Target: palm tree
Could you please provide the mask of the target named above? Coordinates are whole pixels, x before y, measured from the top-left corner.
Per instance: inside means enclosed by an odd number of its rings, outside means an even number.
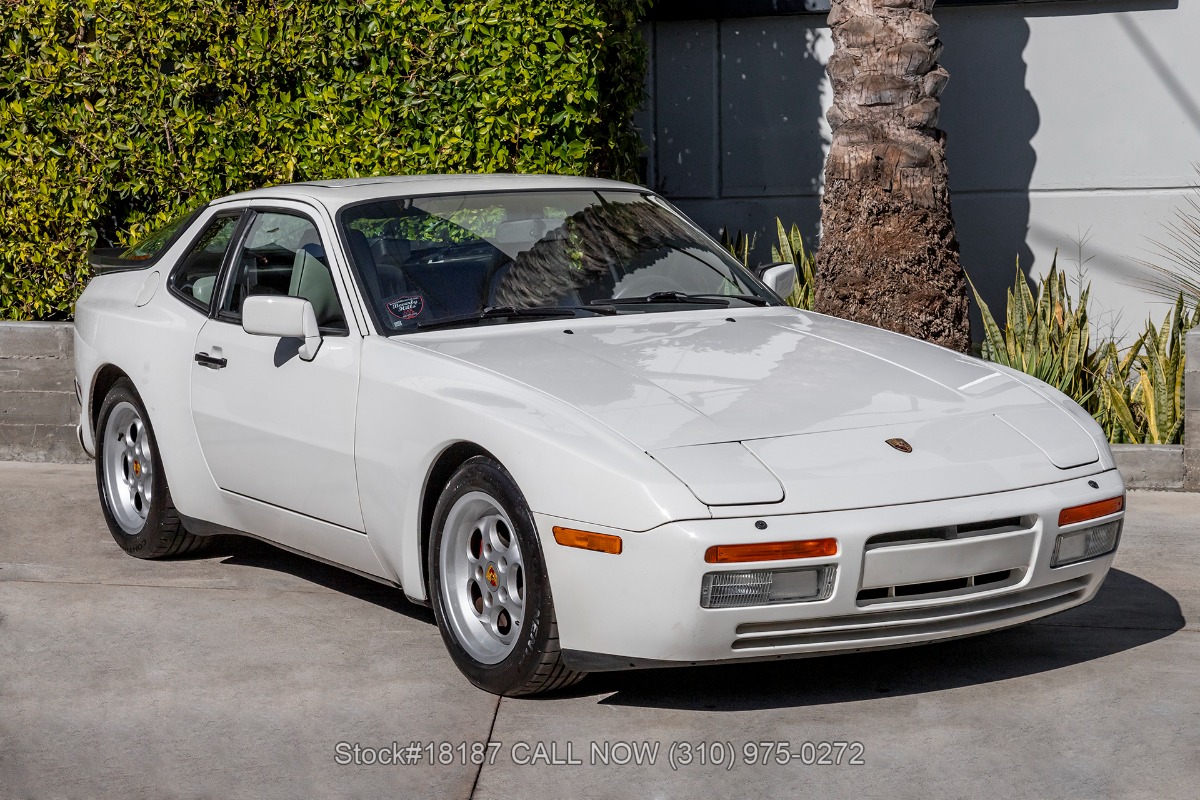
[[[833,105],[828,114],[833,136],[825,168],[821,242],[817,257],[817,310],[911,335],[965,352],[970,346],[967,291],[950,204],[944,133],[937,128],[940,95],[949,75],[937,62],[941,46],[932,12],[935,0],[832,0],[829,20],[835,47],[827,68],[833,87]]]

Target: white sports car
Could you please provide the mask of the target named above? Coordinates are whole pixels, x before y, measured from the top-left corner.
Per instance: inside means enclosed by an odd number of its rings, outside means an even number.
[[[1078,606],[1094,596],[1112,563],[1123,520],[1124,487],[1099,426],[1070,399],[1034,379],[920,341],[786,306],[795,272],[789,264],[752,274],[661,198],[638,186],[593,179],[512,175],[378,178],[277,186],[216,200],[123,252],[94,252],[97,275],[77,303],[75,350],[83,448],[95,456],[103,513],[119,546],[139,558],[169,556],[197,549],[211,533],[245,533],[403,589],[412,601],[431,605],[449,652],[471,682],[493,693],[526,694],[568,686],[588,671],[786,657],[904,645],[986,632]]]

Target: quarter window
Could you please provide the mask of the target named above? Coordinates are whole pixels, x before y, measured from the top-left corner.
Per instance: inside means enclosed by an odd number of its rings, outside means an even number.
[[[178,297],[199,310],[207,312],[210,306],[217,277],[236,228],[239,216],[235,214],[217,216],[208,224],[179,265],[171,274],[168,285]]]
[[[312,304],[322,331],[343,333],[349,331],[338,300],[326,252],[314,224],[308,218],[282,212],[262,212],[256,214],[248,228],[236,260],[232,276],[221,307],[222,317],[240,321],[243,302],[248,296],[267,295],[302,297]]]

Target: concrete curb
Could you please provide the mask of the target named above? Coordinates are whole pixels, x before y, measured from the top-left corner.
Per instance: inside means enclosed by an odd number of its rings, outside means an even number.
[[[1178,491],[1184,489],[1184,447],[1180,445],[1143,445],[1121,444],[1112,446],[1115,463],[1128,488]]]
[[[21,358],[42,359],[71,358],[73,354],[73,324],[69,322],[0,322],[0,358]]]

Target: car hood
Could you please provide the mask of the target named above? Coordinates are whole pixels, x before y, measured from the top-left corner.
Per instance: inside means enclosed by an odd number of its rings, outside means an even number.
[[[734,490],[702,496],[703,473],[712,475],[715,489],[744,480],[760,485],[761,502],[778,502],[795,479],[812,479],[827,453],[840,453],[839,465],[852,474],[859,458],[857,441],[876,449],[885,439],[917,434],[927,449],[937,440],[950,449],[971,451],[972,436],[982,450],[1012,456],[1026,486],[1099,458],[1094,439],[1071,415],[1026,384],[982,361],[903,336],[817,314],[774,308],[704,310],[516,324],[426,333],[403,340],[498,373],[574,405],[659,459],[710,505],[745,503],[747,495]],[[748,452],[713,449],[702,452],[691,448],[739,442]],[[763,464],[774,474],[776,490],[768,491],[760,473]],[[980,479],[995,475],[995,466],[980,466]]]
[[[694,311],[495,326],[409,336],[403,340],[485,368],[561,399],[591,415],[646,450],[902,424],[972,414],[1050,406],[1046,398],[983,361],[863,325],[789,309],[769,308],[729,312]]]

